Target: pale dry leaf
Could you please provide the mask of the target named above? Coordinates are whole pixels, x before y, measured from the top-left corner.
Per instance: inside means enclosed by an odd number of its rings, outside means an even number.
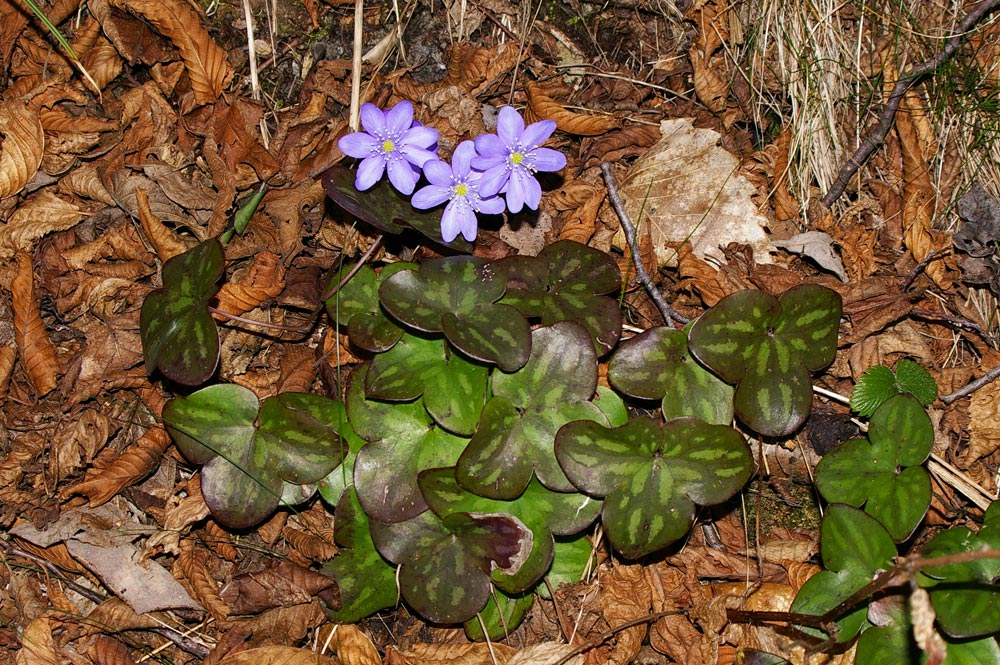
[[[6,398],[17,355],[16,347],[12,344],[6,344],[0,347],[0,400]]]
[[[200,475],[195,475],[188,482],[186,486],[187,496],[182,498],[174,497],[168,500],[164,521],[164,529],[172,531],[180,531],[208,516],[210,511],[205,502],[201,490]]]
[[[53,620],[45,617],[40,617],[33,620],[25,627],[21,637],[22,648],[17,652],[15,660],[16,665],[62,665],[63,657],[57,652],[56,644],[52,634],[52,624]]]
[[[182,241],[156,217],[150,207],[148,192],[145,188],[137,187],[135,191],[136,203],[139,220],[146,235],[160,260],[164,262],[188,250],[188,245]]]
[[[28,103],[25,99],[15,97],[0,105],[0,184],[0,199],[16,194],[32,179],[39,168],[44,150],[44,135],[38,109]]]
[[[36,392],[40,397],[50,392],[57,386],[58,361],[55,349],[46,332],[38,309],[33,286],[33,272],[31,256],[26,252],[17,252],[16,263],[16,270],[11,286],[11,301],[13,313],[13,323],[18,350],[21,361]]]
[[[961,467],[966,468],[978,460],[994,453],[1000,446],[1000,391],[994,390],[978,390],[972,394],[968,405],[969,423],[969,440],[968,447],[960,453]]]
[[[117,78],[121,72],[123,66],[122,59],[116,48],[106,39],[100,38],[84,56],[81,62],[90,74],[99,89],[103,90],[106,86]]]
[[[104,630],[118,631],[139,630],[147,630],[161,625],[156,619],[136,613],[129,605],[119,598],[110,598],[94,608],[87,617],[88,621],[79,623],[80,636],[92,634]]]
[[[256,616],[244,619],[231,619],[230,623],[235,629],[252,631],[252,636],[248,641],[249,646],[254,647],[270,644],[282,644],[289,645],[299,643],[308,633],[326,620],[326,616],[318,599],[314,598],[311,602],[287,607],[278,607]]]
[[[662,139],[634,163],[621,183],[620,191],[625,207],[638,229],[649,228],[652,235],[653,247],[659,265],[676,265],[679,245],[688,241],[696,258],[725,262],[722,248],[732,242],[751,245],[757,263],[773,263],[769,253],[774,249],[763,228],[768,223],[752,200],[755,190],[738,171],[739,159],[719,145],[720,135],[712,130],[695,128],[690,119],[665,119],[661,124]],[[625,248],[624,235],[620,230],[613,241],[620,250]]]
[[[381,665],[382,661],[377,649],[370,638],[356,626],[351,624],[347,624],[338,626],[335,638],[337,656],[343,665]]]
[[[568,110],[556,100],[546,95],[537,84],[528,81],[526,88],[528,95],[528,109],[529,113],[526,117],[527,121],[546,120],[552,120],[556,122],[557,128],[565,133],[584,136],[592,136],[602,134],[618,128],[620,123],[613,116],[580,113]]]
[[[601,593],[600,600],[604,616],[609,625],[614,627],[649,614],[652,601],[652,590],[646,577],[644,567],[640,565],[617,565],[612,568],[602,570],[600,574]],[[617,633],[616,637],[617,643],[608,658],[608,662],[623,665],[630,662],[639,652],[648,628],[645,623]]]
[[[217,665],[338,665],[337,659],[322,655],[306,649],[287,646],[265,646],[257,648],[249,649],[226,657],[219,661]]]
[[[18,251],[32,251],[37,240],[50,233],[71,228],[84,219],[88,214],[77,206],[57,196],[46,188],[24,200],[7,220],[7,224],[0,227],[0,259],[9,259]]]
[[[97,409],[86,409],[72,417],[70,422],[58,430],[53,439],[49,459],[49,475],[55,481],[68,477],[85,465],[90,463],[100,449],[107,443],[112,427],[109,418]]]
[[[829,234],[818,231],[803,232],[785,240],[774,240],[773,244],[777,247],[796,254],[800,254],[813,260],[822,268],[834,274],[844,283],[849,281],[840,258],[833,248],[833,239]]]
[[[506,645],[496,643],[492,644],[492,655],[488,645],[483,643],[472,644],[444,643],[418,643],[413,645],[406,651],[401,654],[408,665],[493,665],[493,656],[499,665],[505,664],[514,652],[512,648]]]
[[[234,72],[228,62],[226,52],[215,43],[200,22],[198,14],[182,0],[111,0],[111,5],[138,15],[151,24],[177,47],[188,71],[195,100],[198,105],[208,104],[216,100],[228,84]]]
[[[551,642],[543,642],[526,648],[517,652],[507,661],[507,665],[552,665],[558,662],[574,651],[575,646]],[[584,665],[584,658],[583,654],[578,654],[566,661],[566,665]]]
[[[92,165],[85,165],[75,169],[60,179],[59,184],[60,190],[101,202],[109,206],[117,205],[114,198],[104,185],[96,167]]]
[[[63,496],[69,496],[73,494],[81,494],[88,497],[91,506],[97,506],[106,502],[123,489],[137,483],[155,470],[161,457],[171,443],[170,437],[161,425],[151,427],[122,453],[111,465],[101,470],[92,477],[63,490]]]

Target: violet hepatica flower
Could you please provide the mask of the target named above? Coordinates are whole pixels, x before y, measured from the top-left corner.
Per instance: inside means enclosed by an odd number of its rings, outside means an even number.
[[[454,151],[451,165],[441,160],[432,160],[425,163],[423,173],[431,184],[418,190],[411,199],[412,205],[419,209],[428,209],[448,201],[441,219],[441,237],[446,243],[454,240],[460,232],[468,242],[474,241],[477,234],[477,213],[501,214],[505,207],[504,201],[495,195],[487,197],[482,196],[480,189],[481,173],[473,170],[471,164],[476,155],[476,146],[470,139],[459,144]]]
[[[537,209],[541,196],[541,187],[534,175],[537,171],[559,171],[566,165],[566,157],[557,150],[539,147],[555,131],[556,123],[550,120],[539,121],[526,127],[520,114],[513,107],[505,106],[498,111],[497,134],[486,134],[475,138],[475,146],[479,156],[472,160],[472,167],[484,172],[479,187],[480,196],[490,196],[504,191],[509,211],[518,214],[524,205],[531,209]]]
[[[385,113],[373,104],[365,103],[360,110],[360,120],[365,131],[345,135],[338,142],[338,146],[345,154],[362,160],[358,168],[355,184],[356,189],[363,191],[373,186],[387,172],[390,183],[400,192],[407,195],[412,194],[421,170],[427,162],[436,158],[436,153],[431,150],[438,138],[438,131],[413,122],[413,105],[408,101],[402,101]]]

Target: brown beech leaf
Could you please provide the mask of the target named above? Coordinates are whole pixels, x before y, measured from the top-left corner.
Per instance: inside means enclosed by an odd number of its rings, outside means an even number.
[[[616,162],[626,158],[640,155],[657,142],[661,137],[658,127],[644,124],[633,124],[595,139],[587,139],[584,144],[585,162],[588,167],[602,162]]]
[[[171,440],[165,429],[160,425],[154,425],[124,451],[113,463],[82,482],[63,490],[63,496],[82,494],[89,498],[91,506],[97,506],[106,502],[123,489],[132,485],[144,478],[155,470],[165,450],[169,447]]]
[[[17,355],[16,346],[5,344],[0,349],[0,400],[4,399],[7,395],[10,381]]]
[[[282,531],[282,535],[297,552],[307,559],[316,562],[323,562],[333,557],[338,551],[336,545],[321,536],[296,529],[286,525]]]
[[[288,646],[264,646],[250,649],[225,657],[217,665],[339,665],[339,661],[334,658],[322,655],[307,649]]]
[[[206,560],[208,554],[205,550],[195,547],[193,541],[186,539],[180,543],[180,552],[176,560],[176,565],[183,575],[192,594],[209,612],[218,621],[226,620],[231,612],[231,608],[220,595],[217,584],[209,572]]]
[[[25,628],[21,637],[21,650],[17,653],[16,665],[60,665],[63,661],[63,657],[57,651],[55,641],[52,634],[52,624],[55,620],[44,617],[40,617],[31,621]]]
[[[68,229],[76,225],[86,217],[87,213],[75,205],[57,196],[46,188],[24,200],[7,220],[6,225],[0,226],[0,259],[10,259],[17,250],[30,251],[38,239],[50,233]]]
[[[252,263],[243,275],[225,283],[218,293],[218,309],[229,314],[240,315],[257,307],[266,300],[278,296],[284,288],[284,268],[278,255],[268,250],[265,250],[256,255]]]
[[[548,96],[533,82],[527,82],[526,87],[528,94],[528,114],[526,119],[530,121],[545,119],[555,120],[558,129],[569,134],[591,136],[605,133],[619,127],[619,122],[614,117],[603,115],[578,113],[567,109],[554,99]]]
[[[607,622],[613,627],[649,614],[652,600],[652,592],[642,565],[619,565],[602,570],[600,576],[602,592],[600,598],[604,616]],[[647,631],[647,626],[644,624],[624,630],[616,635],[617,644],[608,658],[608,662],[623,665],[632,661],[639,652]]]
[[[102,90],[110,83],[116,79],[121,72],[123,64],[122,59],[116,48],[106,39],[100,38],[84,56],[81,62],[90,74],[97,86]]]
[[[198,105],[208,104],[216,100],[228,84],[233,74],[226,52],[215,43],[200,22],[198,14],[182,0],[110,0],[109,5],[134,13],[150,23],[177,47],[188,71],[195,100]]]
[[[221,598],[231,609],[234,614],[254,614],[276,607],[287,607],[307,603],[321,591],[333,585],[334,581],[329,577],[302,567],[286,560],[274,567],[255,573],[240,575],[224,586],[219,594]]]
[[[229,624],[239,629],[246,629],[252,631],[253,635],[248,641],[250,647],[256,647],[266,645],[289,645],[299,643],[309,631],[324,622],[326,618],[320,602],[316,597],[311,602],[287,607],[277,607],[255,616],[242,619],[231,619]],[[260,661],[249,661],[255,664]]]
[[[33,273],[31,256],[26,252],[18,252],[16,256],[16,270],[11,286],[13,321],[18,350],[21,361],[36,392],[40,396],[50,392],[57,386],[58,363],[55,349],[46,332],[38,309],[33,287]]]
[[[135,193],[137,210],[139,218],[146,235],[161,261],[165,262],[171,258],[186,251],[189,247],[183,242],[169,229],[157,217],[150,208],[148,192],[145,188],[137,187]]]
[[[114,198],[104,185],[96,168],[90,164],[75,169],[60,179],[59,186],[60,190],[98,201],[110,206],[116,205]]]
[[[161,625],[158,621],[150,617],[138,614],[129,605],[119,598],[110,598],[95,607],[87,617],[88,621],[79,623],[79,636],[89,635],[104,630],[116,631],[143,630],[157,627]]]
[[[95,665],[134,665],[135,661],[132,657],[128,648],[120,641],[106,635],[96,635],[92,641],[87,653]]]
[[[528,647],[516,653],[507,660],[507,665],[553,665],[557,663],[565,663],[565,665],[582,665],[585,661],[584,656],[580,654],[574,656],[568,661],[564,660],[566,656],[574,650],[574,645],[551,642],[543,642]]]
[[[392,654],[408,665],[490,665],[494,663],[489,646],[483,643],[471,644],[445,643],[416,643],[404,652],[396,652]],[[516,651],[507,645],[493,642],[492,647],[496,663],[503,665],[509,661]],[[521,663],[536,665],[555,662],[556,658],[550,659],[526,660]],[[387,663],[389,654],[387,651]]]
[[[382,660],[376,648],[369,637],[355,625],[346,624],[338,627],[335,639],[337,655],[343,665],[381,665]]]
[[[86,409],[72,416],[69,423],[58,430],[52,441],[49,457],[49,476],[56,481],[70,476],[93,459],[101,448],[106,444],[112,428],[109,418],[98,409]]]
[[[27,100],[16,97],[0,105],[0,183],[0,200],[18,192],[33,178],[39,167],[44,150],[44,135],[38,109],[28,104]]]

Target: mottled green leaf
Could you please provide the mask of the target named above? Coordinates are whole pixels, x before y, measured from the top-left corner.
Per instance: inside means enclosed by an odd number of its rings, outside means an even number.
[[[567,480],[553,454],[553,443],[557,430],[566,423],[575,420],[592,420],[607,424],[607,419],[601,410],[591,402],[597,384],[597,357],[587,333],[579,324],[567,321],[533,330],[530,359],[520,370],[513,374],[494,373],[492,380],[493,396],[484,407],[479,428],[458,462],[457,479],[464,487],[480,495],[500,499],[509,499],[519,496],[527,486],[534,472],[543,485],[557,491],[573,491],[573,485]]]
[[[834,608],[870,582],[878,571],[889,569],[896,554],[896,548],[889,534],[879,522],[858,509],[842,504],[834,504],[828,507],[821,526],[820,543],[824,569],[810,578],[801,588],[791,606],[789,611],[820,616]],[[863,604],[838,621],[838,641],[845,642],[851,640],[865,625],[867,605]]]
[[[233,384],[221,384],[208,387],[187,396],[172,399],[163,410],[164,424],[182,453],[195,463],[203,464],[201,485],[205,501],[218,521],[232,528],[248,528],[266,519],[279,504],[285,483],[300,485],[315,483],[339,465],[347,449],[339,433],[347,420],[341,402],[315,395],[300,393],[283,393],[259,402],[250,390]]]
[[[403,328],[387,316],[378,299],[378,288],[381,283],[396,272],[417,268],[416,263],[396,262],[383,267],[378,275],[367,265],[362,266],[350,280],[325,303],[327,312],[331,319],[346,329],[352,343],[360,348],[376,353],[382,352],[392,347],[403,334]],[[328,289],[336,287],[354,266],[345,266],[331,277]]]
[[[531,548],[531,531],[515,518],[506,514],[452,513],[441,519],[431,511],[426,511],[410,519],[392,524],[371,522],[372,536],[378,550],[389,560],[400,565],[399,584],[402,596],[410,606],[428,621],[446,624],[465,622],[484,607],[490,594],[490,572],[495,567],[515,574]]]
[[[759,291],[742,291],[725,297],[691,326],[688,340],[691,353],[728,383],[737,385],[734,401],[736,415],[753,430],[768,436],[785,436],[796,430],[807,418],[811,404],[811,387],[808,374],[832,362],[835,355],[841,310],[841,298],[835,291],[818,285],[802,285],[789,290],[778,299]]]
[[[605,499],[602,520],[608,540],[626,557],[635,558],[654,552],[681,538],[690,528],[695,506],[721,503],[740,490],[749,478],[753,461],[746,443],[740,434],[730,427],[709,424],[692,418],[680,418],[661,424],[647,418],[640,418],[611,430],[593,422],[573,422],[560,429],[556,439],[556,455],[567,476],[581,491]]]
[[[505,371],[516,371],[526,362],[530,351],[530,328],[523,316],[511,306],[497,303],[506,289],[505,275],[496,265],[476,257],[454,256],[424,262],[417,271],[409,270],[395,273],[381,285],[379,293],[382,304],[391,315],[418,330],[429,332],[442,332],[460,350],[473,358],[496,364]]]
[[[324,500],[332,506],[337,506],[345,490],[353,486],[354,470],[354,464],[357,454],[367,442],[356,434],[349,420],[345,420],[340,431],[341,437],[347,447],[344,459],[340,465],[318,482],[317,489]]]
[[[479,612],[479,616],[467,620],[464,625],[466,635],[473,641],[498,640],[506,639],[520,624],[533,605],[535,595],[529,591],[516,594],[508,594],[499,589],[495,589],[491,594],[485,607]],[[482,631],[485,625],[486,632]]]
[[[512,500],[501,500],[485,498],[464,490],[457,484],[453,467],[424,471],[420,476],[420,487],[425,499],[433,511],[441,517],[457,512],[510,514],[518,518],[533,533],[533,548],[515,575],[511,575],[498,570],[494,571],[492,577],[495,584],[506,592],[513,593],[526,590],[536,583],[548,570],[553,558],[553,533],[567,535],[581,531],[596,519],[601,507],[599,500],[577,493],[557,493],[546,489],[536,480],[532,480],[522,495]]]
[[[361,366],[351,374],[348,385],[347,406],[350,422],[357,434],[369,442],[358,454],[355,461],[354,480],[361,504],[370,518],[384,522],[396,522],[409,519],[426,510],[427,506],[417,484],[418,473],[426,469],[454,465],[468,441],[436,426],[420,400],[398,403],[388,403],[367,399],[363,393],[368,366]]]
[[[381,556],[375,548],[369,529],[369,520],[359,504],[355,491],[352,487],[343,493],[336,505],[334,525],[334,540],[340,549],[335,556],[324,564],[322,571],[336,582],[336,588],[322,593],[320,597],[331,620],[337,623],[354,623],[380,610],[394,606],[397,602],[396,567]]]
[[[399,234],[409,226],[438,244],[467,254],[473,250],[473,244],[464,240],[461,235],[448,244],[443,241],[439,230],[443,209],[435,209],[427,211],[415,209],[410,203],[410,199],[393,188],[387,179],[382,179],[371,188],[362,192],[355,188],[355,172],[341,165],[334,165],[323,176],[322,181],[328,196],[348,213],[370,224],[384,233]]]
[[[162,268],[163,287],[148,294],[143,303],[140,315],[140,334],[147,374],[158,370],[168,379],[186,385],[198,385],[205,382],[214,374],[219,358],[219,338],[217,326],[208,309],[208,302],[219,290],[217,283],[224,271],[224,256],[220,241],[212,238],[168,260]]]
[[[573,538],[556,538],[554,548],[554,556],[552,565],[545,578],[554,591],[563,583],[570,584],[584,580],[587,572],[592,569],[596,562],[594,547],[587,536],[583,534]],[[551,597],[546,584],[538,584],[537,589],[538,595],[547,599]]]
[[[621,314],[616,300],[604,296],[621,288],[621,272],[612,257],[604,252],[570,240],[562,240],[547,246],[536,257],[520,256],[507,257],[498,262],[508,276],[507,291],[501,302],[514,306],[526,316],[540,318],[543,326],[566,320],[576,321],[585,327],[590,334],[598,354],[602,355],[613,349],[621,334]]]
[[[643,399],[660,400],[664,416],[668,419],[686,416],[696,417],[713,424],[732,424],[734,389],[700,365],[688,352],[686,331],[657,326],[623,342],[611,357],[608,368],[608,380],[618,389],[628,395]]]

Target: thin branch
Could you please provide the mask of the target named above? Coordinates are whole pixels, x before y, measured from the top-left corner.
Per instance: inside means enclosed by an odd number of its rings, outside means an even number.
[[[686,610],[676,609],[646,615],[626,622],[607,631],[573,649],[552,665],[564,665],[575,657],[601,644],[612,637],[616,634],[632,627],[657,621],[662,618],[686,613]]]
[[[829,210],[846,189],[851,179],[872,154],[885,140],[893,124],[896,113],[908,89],[953,56],[962,43],[966,35],[980,20],[1000,6],[1000,0],[983,0],[966,15],[955,32],[947,40],[943,49],[930,59],[918,65],[897,80],[888,98],[879,122],[865,137],[857,149],[841,168],[836,178],[822,200],[822,204]]]
[[[653,283],[643,264],[639,251],[638,241],[635,227],[622,202],[610,164],[604,161],[600,166],[611,203],[621,223],[632,257],[638,278],[656,305],[668,325],[675,321],[682,325],[688,323],[689,319],[678,313],[668,304],[660,291]]]
[[[992,369],[982,376],[970,382],[961,388],[950,394],[940,397],[941,401],[946,404],[950,404],[955,401],[966,396],[997,379],[1000,375],[1000,365]]]
[[[349,272],[341,280],[336,286],[321,296],[320,301],[320,307],[322,308],[323,304],[345,286],[360,269],[374,254],[380,245],[384,235],[379,234],[375,239],[369,248],[359,259]]]

